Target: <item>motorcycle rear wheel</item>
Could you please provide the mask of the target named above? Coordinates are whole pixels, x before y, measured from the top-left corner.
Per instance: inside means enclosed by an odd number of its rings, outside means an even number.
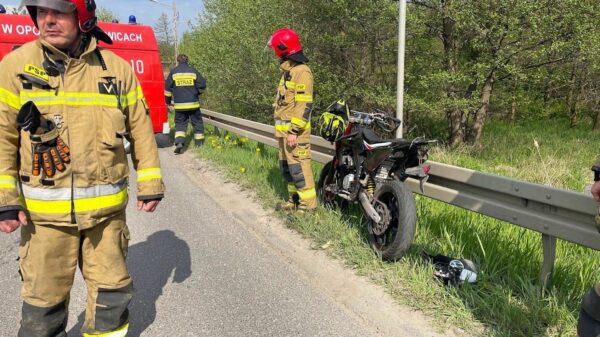
[[[372,220],[368,219],[370,241],[370,245],[381,258],[385,261],[396,261],[403,257],[408,250],[414,238],[416,223],[416,208],[414,198],[411,191],[401,182],[397,180],[392,180],[381,183],[376,189],[374,193],[374,198],[384,204],[387,208],[386,212],[383,211],[381,206],[375,205],[380,216],[389,218],[389,222],[383,231],[380,224],[379,230],[374,229],[379,225]]]
[[[320,204],[329,209],[345,209],[348,205],[348,201],[342,198],[331,192],[325,190],[325,186],[335,184],[336,175],[334,174],[330,176],[329,172],[333,169],[332,166],[332,160],[323,166],[317,185],[317,193],[318,199]]]

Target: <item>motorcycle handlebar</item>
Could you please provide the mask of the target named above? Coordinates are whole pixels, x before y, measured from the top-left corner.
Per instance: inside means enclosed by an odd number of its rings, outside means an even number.
[[[369,113],[357,111],[352,110],[353,114],[350,117],[350,122],[367,125],[370,125],[375,119],[375,118],[372,113]]]
[[[389,117],[391,120],[397,123],[401,124],[403,122],[399,119],[394,117]]]
[[[402,121],[400,119],[390,116],[386,113],[380,110],[370,113],[353,110],[351,110],[352,114],[349,120],[350,122],[367,126],[374,124],[382,129],[387,132],[395,132],[397,128],[401,125]],[[418,137],[413,140],[411,146],[418,146],[431,144],[437,142],[437,140],[433,140],[422,137]]]
[[[372,125],[374,123],[384,131],[387,132],[393,132],[401,125],[401,121],[394,117],[390,116],[386,113],[379,110],[376,112],[372,112],[370,113],[352,110],[352,114],[350,117],[350,122],[363,125],[368,126]]]
[[[370,123],[374,121],[384,121],[387,119],[389,119],[395,122],[400,122],[400,120],[381,112],[372,112],[370,113],[352,110],[351,112],[353,113],[350,117],[350,119],[356,122],[365,122]]]

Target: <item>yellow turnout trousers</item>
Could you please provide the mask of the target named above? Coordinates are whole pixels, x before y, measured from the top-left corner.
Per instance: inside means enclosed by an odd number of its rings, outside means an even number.
[[[287,145],[286,138],[278,138],[279,142],[279,157],[280,169],[288,185],[289,201],[294,201],[296,194],[299,202],[299,208],[310,209],[316,208],[317,204],[315,185],[311,165],[311,160],[310,143],[298,143],[296,147],[292,148]]]
[[[19,249],[20,271],[23,282],[21,294],[23,299],[22,319],[18,337],[67,337],[65,330],[68,314],[69,293],[73,284],[75,270],[79,267],[87,286],[87,304],[85,320],[82,330],[83,336],[110,336],[121,337],[126,335],[128,326],[128,307],[133,291],[132,281],[125,262],[128,248],[129,233],[124,211],[92,228],[80,231],[75,227],[48,225],[29,225],[21,227],[21,241]]]

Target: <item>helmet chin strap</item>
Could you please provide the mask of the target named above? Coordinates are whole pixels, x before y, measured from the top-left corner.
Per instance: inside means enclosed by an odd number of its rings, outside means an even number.
[[[290,60],[287,53],[283,53],[280,57],[279,59],[280,63],[281,64],[289,60]]]
[[[81,34],[79,48],[77,57],[78,57],[84,52],[88,45],[91,39],[91,33],[86,33],[82,32]]]

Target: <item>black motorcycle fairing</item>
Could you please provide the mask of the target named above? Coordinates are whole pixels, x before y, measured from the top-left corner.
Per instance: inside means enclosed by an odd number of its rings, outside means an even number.
[[[381,143],[392,143],[394,147],[409,147],[413,142],[402,138],[392,139],[382,139],[372,130],[368,128],[363,128],[362,133],[363,137],[367,143],[371,145]]]

